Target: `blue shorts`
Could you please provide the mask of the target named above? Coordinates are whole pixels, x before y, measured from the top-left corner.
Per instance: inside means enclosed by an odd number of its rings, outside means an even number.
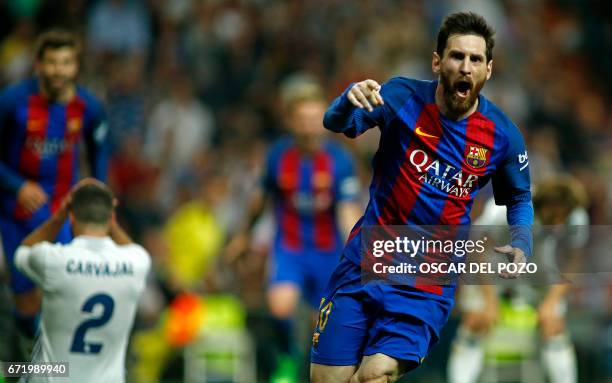
[[[14,258],[15,252],[24,238],[45,221],[38,219],[31,219],[26,221],[10,220],[3,217],[0,221],[0,231],[5,258],[9,267],[10,273],[10,285],[11,291],[15,294],[19,294],[27,292],[34,288],[33,282],[19,271],[14,264]],[[56,239],[57,242],[64,243],[68,243],[72,238],[69,222],[67,220]]]
[[[312,308],[317,309],[331,275],[338,264],[340,255],[340,249],[336,252],[290,252],[279,249],[273,249],[271,256],[269,275],[269,286],[271,287],[280,283],[291,283],[296,285],[300,290],[303,298]]]
[[[311,362],[319,364],[340,366],[360,364],[363,356],[381,353],[399,360],[421,363],[432,347],[438,340],[441,329],[446,322],[453,306],[453,299],[422,291],[410,286],[397,286],[378,281],[362,283],[360,266],[344,257],[333,274],[320,305],[319,320],[313,336],[313,342],[311,350]]]

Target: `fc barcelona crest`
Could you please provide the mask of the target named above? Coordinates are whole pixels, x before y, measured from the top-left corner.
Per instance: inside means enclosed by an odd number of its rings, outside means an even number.
[[[332,185],[332,180],[333,182],[331,175],[327,172],[316,172],[313,174],[312,183],[313,187],[314,187],[318,189],[323,189],[330,188]]]
[[[69,133],[72,134],[76,133],[81,129],[82,123],[80,118],[72,118],[68,120],[67,124],[67,128]]]
[[[466,155],[466,160],[467,164],[473,168],[481,168],[486,164],[487,160],[488,149],[476,146],[470,146],[467,154]]]

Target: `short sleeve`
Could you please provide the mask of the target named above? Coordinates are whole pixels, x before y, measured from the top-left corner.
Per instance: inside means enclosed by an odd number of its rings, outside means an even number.
[[[17,249],[14,261],[17,269],[34,281],[40,288],[45,288],[46,274],[54,261],[57,250],[57,245],[54,245],[48,242],[44,242],[31,246],[21,246]]]
[[[149,253],[140,245],[133,243],[129,244],[119,246],[121,251],[130,261],[134,266],[135,273],[133,275],[135,283],[136,292],[139,294],[143,291],[146,285],[147,277],[150,271],[152,262]]]

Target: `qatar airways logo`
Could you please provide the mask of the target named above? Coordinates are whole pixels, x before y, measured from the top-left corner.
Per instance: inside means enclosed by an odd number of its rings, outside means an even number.
[[[423,183],[427,183],[447,193],[460,198],[468,196],[471,193],[474,183],[478,184],[478,176],[470,173],[464,173],[461,169],[435,159],[431,161],[427,153],[422,150],[415,150],[410,153],[409,160],[411,164],[415,167],[418,172],[423,174],[419,176],[419,181]]]
[[[319,212],[328,210],[333,204],[333,199],[332,194],[328,192],[315,194],[306,192],[297,192],[292,195],[291,201],[296,210],[307,214],[313,212]]]
[[[36,153],[40,158],[47,158],[51,157],[56,156],[66,151],[70,151],[73,147],[73,143],[66,140],[62,138],[54,138],[52,137],[45,139],[37,137],[29,137],[25,143],[25,147],[29,150]]]

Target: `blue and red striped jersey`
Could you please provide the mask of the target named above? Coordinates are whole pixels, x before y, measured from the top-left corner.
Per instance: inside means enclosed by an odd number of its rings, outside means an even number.
[[[508,220],[510,225],[531,226],[533,221],[527,151],[520,131],[500,109],[480,94],[477,111],[461,121],[450,120],[440,113],[435,102],[436,81],[422,81],[399,77],[390,80],[381,87],[381,94],[385,102],[371,112],[353,107],[347,97],[350,87],[332,103],[324,118],[324,126],[328,129],[354,138],[369,129],[378,126],[381,132],[379,148],[373,159],[373,178],[370,188],[370,200],[363,216],[352,231],[345,255],[356,263],[360,263],[360,229],[364,226],[389,225],[466,225],[470,223],[470,212],[475,196],[488,181],[492,180],[496,204],[508,205]],[[529,230],[513,232],[512,245],[521,248],[526,254],[530,254],[531,234]]]
[[[325,140],[318,151],[308,155],[301,153],[292,138],[283,138],[274,143],[269,150],[263,177],[263,185],[266,191],[273,196],[276,229],[275,248],[286,252],[339,252],[343,244],[343,239],[338,226],[337,208],[339,203],[356,199],[359,189],[351,157],[340,144],[332,140]]]
[[[106,148],[107,129],[101,103],[92,95],[81,87],[77,87],[76,95],[71,101],[64,103],[51,102],[44,98],[40,92],[37,79],[29,79],[5,89],[0,95],[0,193],[0,208],[4,214],[19,220],[48,217],[50,213],[57,209],[62,199],[78,179],[79,155],[80,142],[82,138],[86,148],[92,176],[102,180],[106,179],[108,156]],[[31,215],[16,202],[17,191],[27,179],[39,183],[51,199],[48,204]]]

